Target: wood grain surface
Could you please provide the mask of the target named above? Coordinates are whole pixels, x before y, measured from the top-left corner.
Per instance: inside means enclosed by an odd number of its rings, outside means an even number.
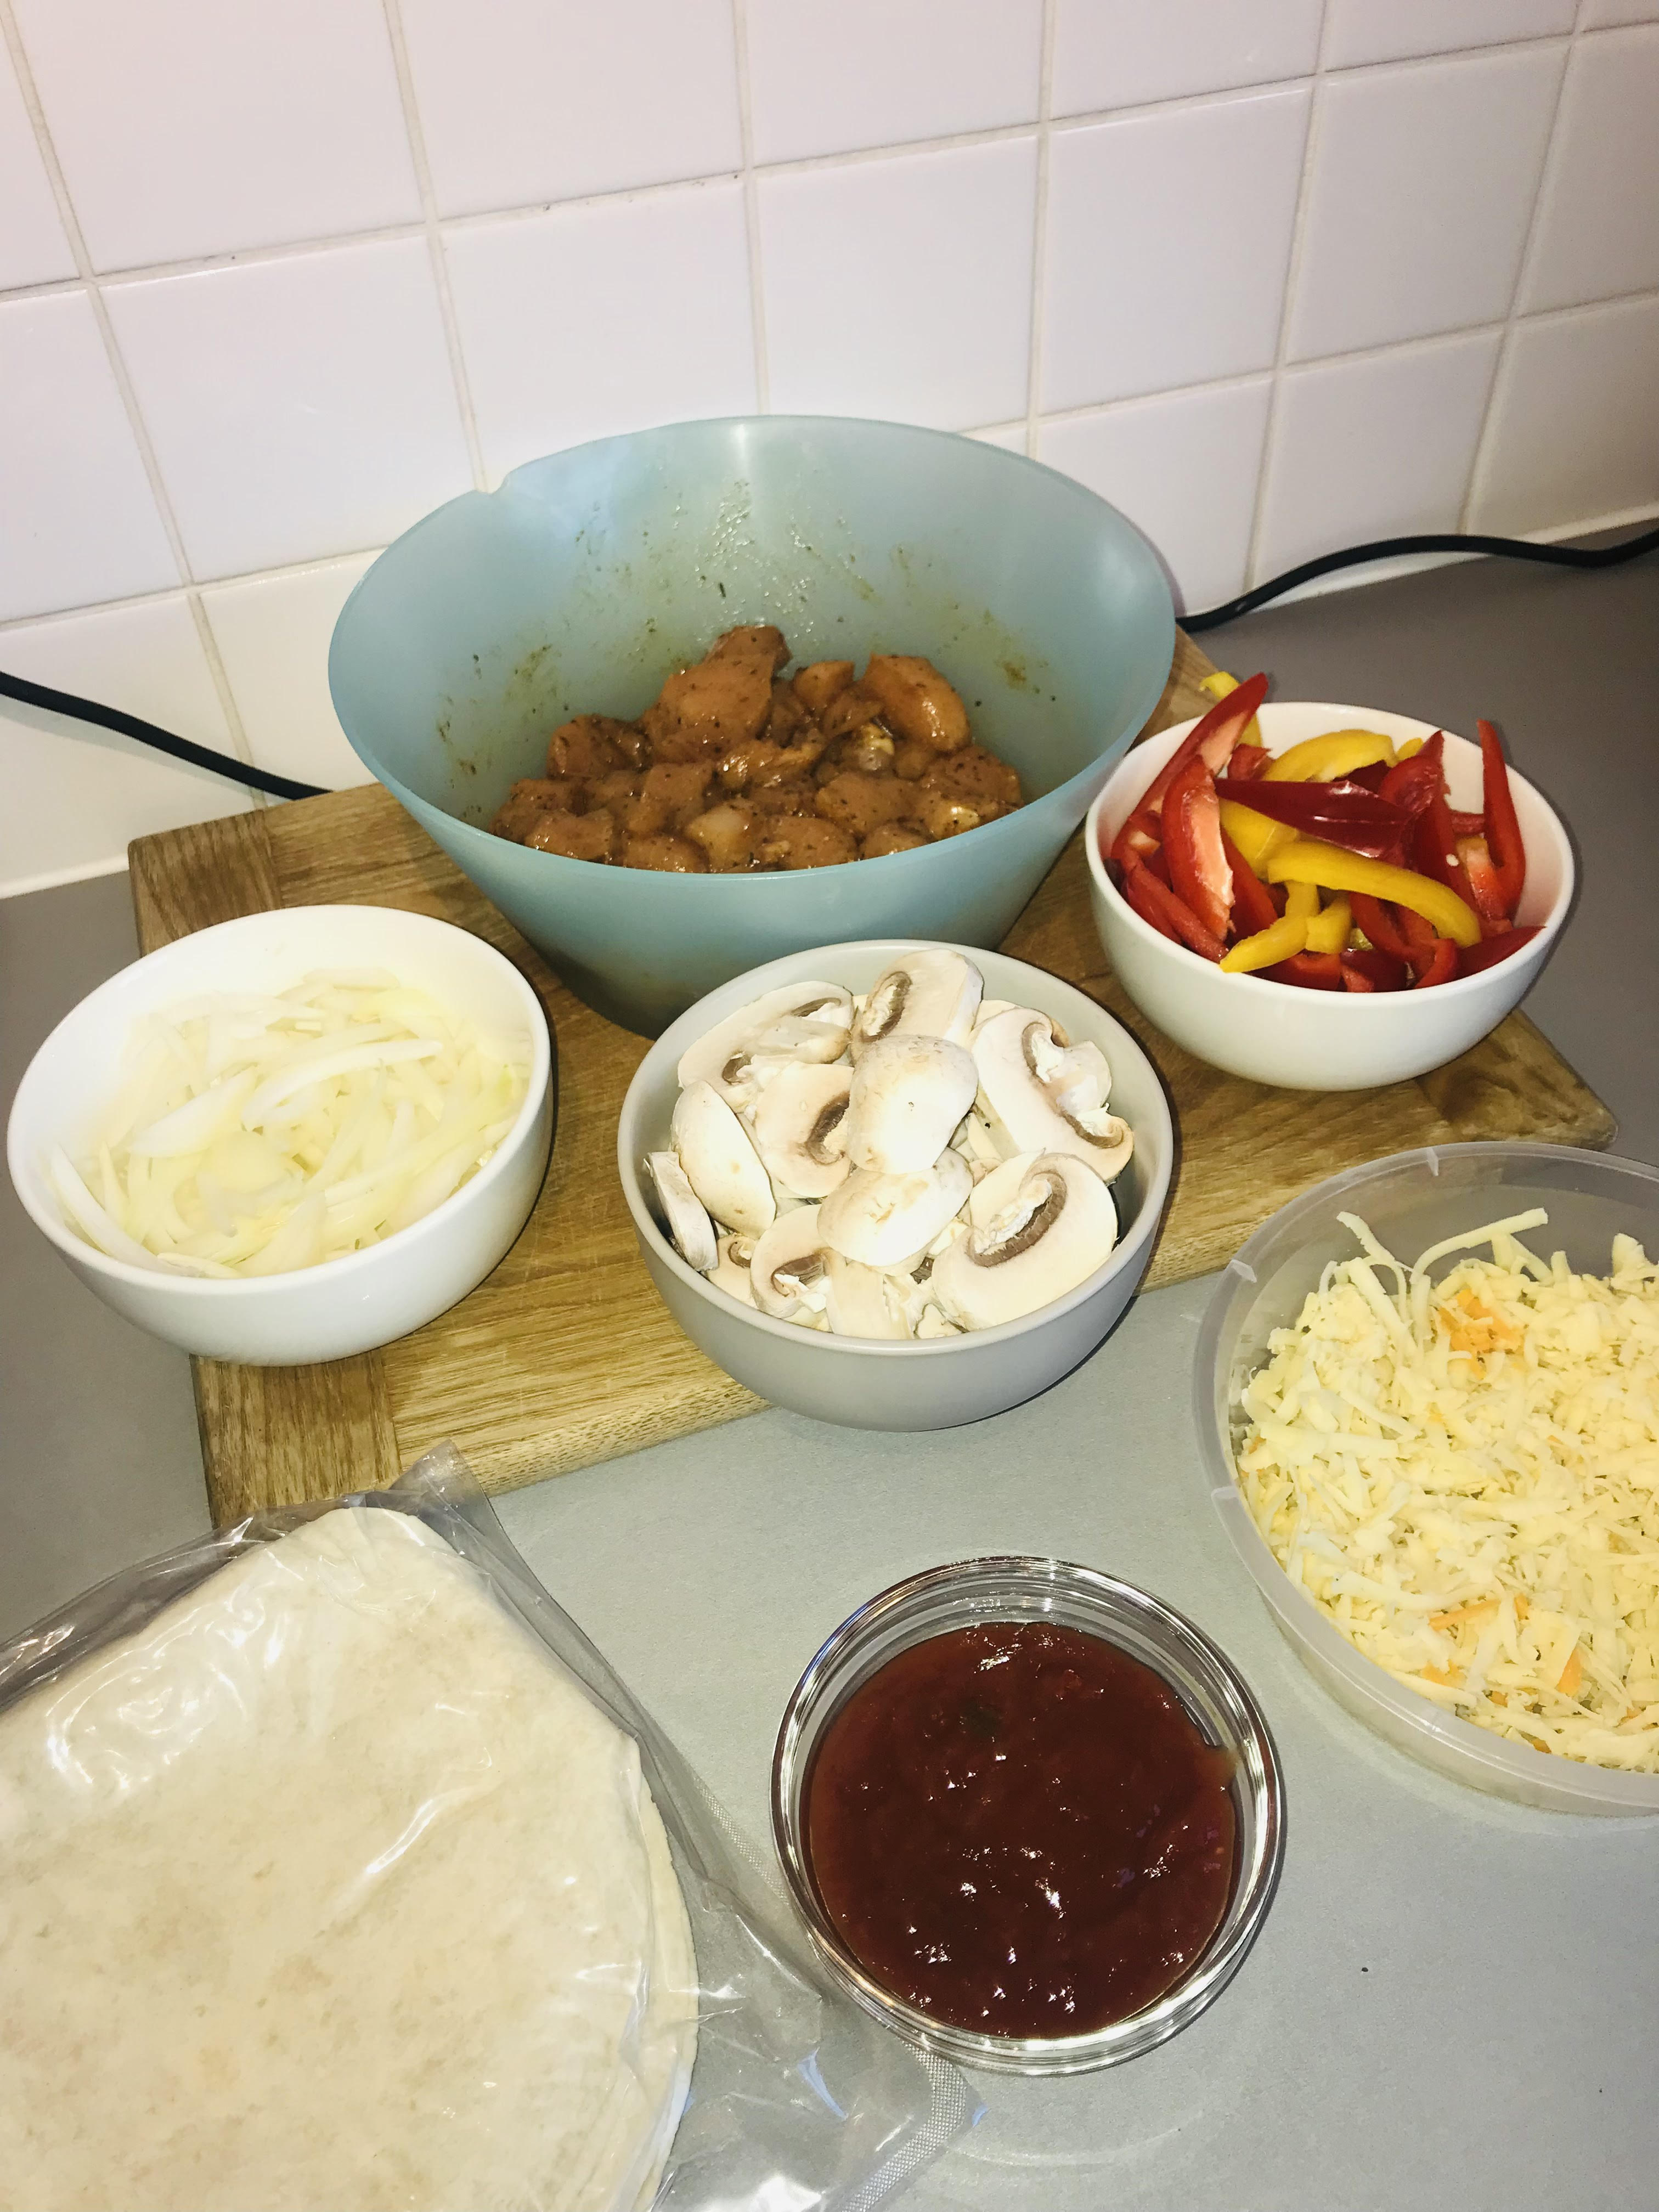
[[[489,1489],[508,1489],[620,1455],[754,1411],[760,1402],[697,1352],[666,1314],[641,1262],[613,1163],[616,1116],[648,1043],[586,1008],[385,791],[373,786],[140,839],[131,849],[132,892],[143,950],[237,915],[313,902],[382,903],[433,915],[484,937],[513,960],[543,997],[555,1038],[558,1110],[549,1176],[526,1230],[485,1284],[434,1322],[375,1353],[319,1366],[281,1370],[192,1362],[210,1504],[216,1526],[257,1509],[384,1485],[433,1443],[453,1437]],[[1471,1053],[1427,1077],[1375,1092],[1325,1095],[1273,1090],[1225,1075],[1194,1059],[1154,1030],[1119,988],[1091,921],[1080,838],[1073,838],[1005,942],[1005,950],[1079,984],[1133,1030],[1163,1073],[1178,1117],[1180,1157],[1174,1198],[1146,1279],[1149,1288],[1216,1268],[1279,1205],[1326,1176],[1364,1160],[1424,1144],[1517,1136],[1600,1147],[1613,1139],[1613,1118],[1523,1015],[1515,1014]],[[1146,733],[1202,711],[1209,702],[1195,688],[1210,662],[1179,632],[1170,679]]]

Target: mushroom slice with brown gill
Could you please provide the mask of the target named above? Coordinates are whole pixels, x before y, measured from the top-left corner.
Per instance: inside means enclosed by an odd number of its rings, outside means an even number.
[[[710,1082],[730,1106],[749,1107],[767,1078],[793,1060],[815,1064],[833,1062],[845,1051],[853,1011],[852,994],[838,984],[810,979],[769,992],[728,1016],[687,1048],[676,1071],[682,1090],[698,1081]]]
[[[657,1191],[672,1242],[690,1266],[704,1273],[715,1267],[717,1260],[717,1240],[708,1212],[694,1191],[675,1152],[659,1152],[646,1155],[644,1166]]]
[[[975,1188],[969,1213],[979,1219],[935,1261],[931,1278],[934,1300],[946,1318],[968,1329],[988,1328],[1033,1313],[1081,1285],[1105,1262],[1117,1241],[1116,1209],[1106,1185],[1070,1153],[1043,1153],[1008,1161]]]
[[[866,1046],[851,1076],[848,1153],[853,1166],[894,1172],[929,1168],[950,1145],[955,1130],[973,1105],[979,1082],[975,1061],[963,1048],[936,1035],[894,1033]]]
[[[1086,1163],[1103,1182],[1116,1176],[1133,1152],[1133,1133],[1127,1123],[1108,1113],[1103,1104],[1072,1109],[1060,1100],[1079,1101],[1109,1083],[1109,1073],[1096,1048],[1062,1048],[1056,1043],[1049,1018],[1032,1009],[1015,1007],[986,1023],[974,1036],[972,1049],[979,1077],[981,1107],[1000,1147],[1004,1130],[1012,1152],[1066,1152]],[[1053,1073],[1053,1089],[1041,1072],[1045,1066]]]
[[[845,1063],[827,1065],[791,1062],[764,1084],[750,1112],[756,1147],[779,1193],[805,1200],[823,1200],[839,1185],[848,1174],[848,1109],[853,1072]]]
[[[817,1206],[801,1206],[781,1217],[755,1243],[749,1269],[754,1303],[762,1313],[783,1321],[805,1320],[821,1315],[827,1302],[826,1258]]]
[[[913,1287],[882,1270],[848,1259],[831,1248],[824,1251],[825,1312],[830,1331],[837,1336],[905,1340],[910,1335],[905,1293]]]
[[[854,1019],[848,1042],[854,1063],[870,1044],[896,1033],[927,1035],[966,1045],[983,991],[979,970],[962,955],[945,947],[921,948],[892,965],[876,982]]]
[[[757,1237],[773,1224],[777,1207],[769,1177],[743,1123],[710,1083],[696,1080],[684,1091],[675,1105],[671,1125],[671,1142],[692,1188],[714,1219],[725,1228]]]
[[[716,1263],[707,1272],[708,1281],[751,1310],[757,1306],[750,1276],[750,1263],[757,1240],[732,1233],[718,1238]]]
[[[870,1169],[855,1169],[820,1207],[820,1230],[824,1242],[848,1257],[877,1267],[898,1267],[928,1246],[961,1208],[972,1188],[972,1173],[958,1154],[946,1149],[931,1169],[892,1173]]]

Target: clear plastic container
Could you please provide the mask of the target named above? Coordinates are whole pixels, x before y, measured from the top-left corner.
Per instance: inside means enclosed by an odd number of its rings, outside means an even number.
[[[1280,1629],[1313,1674],[1351,1713],[1409,1755],[1459,1782],[1540,1808],[1595,1815],[1659,1814],[1659,1776],[1617,1772],[1514,1743],[1442,1711],[1360,1654],[1288,1578],[1258,1530],[1237,1484],[1233,1444],[1244,1423],[1239,1401],[1247,1378],[1266,1362],[1270,1334],[1291,1323],[1328,1261],[1353,1256],[1355,1242],[1336,1217],[1344,1211],[1359,1215],[1388,1248],[1407,1262],[1438,1240],[1539,1205],[1548,1210],[1549,1224],[1524,1240],[1542,1254],[1561,1249],[1575,1271],[1606,1274],[1615,1233],[1634,1235],[1651,1255],[1659,1249],[1659,1170],[1582,1150],[1532,1143],[1486,1143],[1423,1149],[1395,1156],[1328,1179],[1279,1210],[1231,1261],[1206,1314],[1194,1358],[1194,1413],[1206,1474],[1222,1522]],[[1451,1255],[1433,1273],[1448,1273],[1461,1255]]]
[[[1280,1872],[1286,1827],[1284,1786],[1273,1738],[1250,1692],[1220,1650],[1186,1619],[1151,1595],[1091,1569],[1046,1558],[992,1557],[939,1567],[908,1579],[870,1600],[830,1635],[798,1684],[783,1716],[773,1767],[773,1832],[787,1883],[829,1972],[865,2009],[908,2039],[963,2066],[1033,2076],[1091,2071],[1136,2057],[1174,2036],[1215,2001],[1243,1963],[1269,1910]],[[842,1943],[819,1899],[803,1838],[802,1801],[816,1744],[851,1693],[896,1654],[925,1640],[979,1623],[1041,1619],[1101,1638],[1154,1669],[1167,1681],[1206,1740],[1232,1753],[1237,1860],[1228,1909],[1210,1944],[1187,1977],[1155,2005],[1094,2033],[1069,2038],[990,2036],[943,2024],[896,1997],[867,1973]]]

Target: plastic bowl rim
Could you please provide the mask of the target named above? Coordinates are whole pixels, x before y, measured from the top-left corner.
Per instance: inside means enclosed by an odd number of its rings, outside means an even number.
[[[1229,1437],[1218,1432],[1215,1411],[1220,1331],[1237,1277],[1256,1282],[1255,1262],[1270,1237],[1328,1207],[1340,1188],[1348,1211],[1364,1211],[1358,1197],[1368,1182],[1420,1161],[1437,1177],[1439,1159],[1486,1157],[1553,1163],[1565,1157],[1586,1158],[1659,1187],[1659,1168],[1610,1153],[1528,1140],[1493,1140],[1421,1147],[1376,1159],[1328,1177],[1288,1201],[1255,1231],[1225,1267],[1202,1316],[1194,1358],[1192,1401],[1203,1472],[1218,1517],[1263,1601],[1296,1641],[1343,1675],[1357,1692],[1424,1741],[1455,1753],[1461,1760],[1561,1800],[1597,1800],[1633,1817],[1659,1815],[1659,1777],[1601,1766],[1506,1741],[1407,1690],[1346,1638],[1288,1577],[1257,1528],[1237,1480]],[[1538,1808],[1571,1812],[1571,1803]]]
[[[538,994],[510,961],[487,940],[441,919],[404,909],[335,902],[239,915],[189,933],[131,962],[89,992],[62,1017],[33,1054],[19,1084],[8,1121],[6,1158],[14,1190],[31,1220],[66,1257],[115,1282],[179,1292],[195,1299],[265,1297],[292,1285],[348,1281],[390,1251],[408,1251],[413,1240],[453,1218],[475,1195],[489,1188],[507,1172],[537,1121],[551,1084],[551,1055],[546,1013]],[[80,1020],[105,993],[112,994],[147,963],[165,962],[180,949],[221,931],[233,931],[286,917],[331,913],[396,915],[399,921],[451,932],[501,965],[525,1000],[531,1041],[531,1069],[525,1098],[512,1126],[483,1167],[421,1219],[366,1248],[303,1268],[228,1281],[148,1269],[110,1256],[76,1234],[62,1219],[38,1206],[19,1172],[22,1141],[18,1121],[26,1089],[40,1061],[64,1029]]]

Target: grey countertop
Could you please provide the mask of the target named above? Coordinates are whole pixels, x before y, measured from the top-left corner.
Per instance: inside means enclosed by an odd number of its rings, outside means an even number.
[[[823,1427],[775,1412],[503,1499],[507,1532],[673,1735],[744,1829],[763,1837],[770,1747],[782,1703],[821,1638],[864,1597],[911,1570],[981,1551],[1054,1552],[1152,1588],[1214,1635],[1249,1676],[1276,1730],[1289,1782],[1289,1850],[1279,1898],[1255,1953],[1220,2003],[1176,2042],[1123,2069],[1065,2082],[979,2081],[986,2117],[904,2199],[916,2207],[1320,2212],[1454,2203],[1469,2212],[1645,2206],[1659,2200],[1659,2110],[1650,2087],[1659,1989],[1643,1966],[1659,1841],[1651,1826],[1532,1814],[1443,1783],[1371,1738],[1322,1695],[1272,1628],[1206,1504],[1185,1413],[1192,1347],[1210,1282],[1149,1294],[1096,1357],[1037,1402],[969,1431],[896,1437]],[[1584,879],[1577,916],[1528,1009],[1619,1115],[1620,1152],[1659,1159],[1659,1047],[1648,996],[1659,962],[1653,845],[1659,837],[1659,562],[1594,576],[1480,562],[1272,611],[1206,638],[1212,656],[1241,675],[1266,665],[1279,696],[1382,704],[1468,731],[1484,713],[1573,827]],[[1,1638],[115,1568],[199,1532],[207,1522],[185,1360],[110,1315],[32,1234],[8,1186],[0,1193]],[[0,1099],[58,1015],[136,950],[124,877],[0,903]]]

